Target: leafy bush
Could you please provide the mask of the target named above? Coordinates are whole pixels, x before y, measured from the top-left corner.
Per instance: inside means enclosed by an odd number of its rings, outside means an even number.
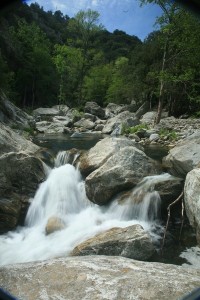
[[[173,130],[168,129],[164,128],[162,128],[161,130],[160,128],[159,134],[161,138],[167,137],[169,140],[176,140],[177,138],[177,133]]]
[[[77,110],[79,109],[74,109],[72,113],[74,117],[78,117],[82,118],[84,116],[84,112],[82,111]]]
[[[129,127],[124,124],[122,126],[122,134],[133,134],[138,132],[142,129],[147,129],[149,128],[147,124],[140,124],[133,127]]]
[[[29,135],[27,136],[31,135],[34,135],[34,128],[32,127],[26,127],[23,129],[24,131],[25,132]]]

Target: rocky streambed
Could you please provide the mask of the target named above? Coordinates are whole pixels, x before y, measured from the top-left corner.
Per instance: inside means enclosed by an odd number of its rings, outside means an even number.
[[[165,117],[158,126],[153,126],[154,114],[140,109],[130,112],[134,108],[109,104],[105,110],[92,103],[86,105],[84,117],[66,107],[55,107],[51,109],[40,109],[34,113],[34,118],[28,117],[18,110],[14,114],[14,107],[7,102],[6,107],[13,112],[9,120],[5,111],[0,124],[0,229],[2,233],[14,229],[19,225],[23,225],[26,215],[26,225],[0,237],[2,255],[7,254],[8,261],[2,265],[11,264],[0,268],[0,285],[21,299],[70,299],[74,297],[84,299],[177,299],[200,285],[198,270],[164,264],[134,261],[133,259],[142,260],[151,260],[156,250],[156,242],[163,233],[163,225],[159,220],[159,212],[154,213],[161,198],[162,214],[166,214],[166,209],[180,194],[184,189],[184,201],[187,217],[194,230],[199,244],[200,221],[199,216],[199,193],[200,133],[198,120],[185,120]],[[100,140],[88,150],[71,149],[60,153],[55,164],[56,168],[51,171],[44,162],[52,161],[51,153],[27,140],[21,135],[11,128],[16,119],[21,128],[34,123],[36,117],[36,130],[43,134],[67,133],[78,138],[85,132],[98,135]],[[162,161],[157,161],[145,154],[143,144],[162,144],[169,145],[169,151]],[[122,135],[124,127],[132,127],[144,123],[148,124],[148,129],[140,128],[135,134],[127,133]],[[66,238],[71,238],[71,244],[58,253],[54,245],[62,246]],[[167,134],[176,129],[176,139],[171,140],[171,135],[161,135],[160,126],[168,130]],[[34,261],[33,256],[37,260],[50,259],[41,263],[11,265],[15,262]],[[32,250],[41,248],[45,249],[43,257],[34,251],[32,256],[24,255],[24,250],[31,255]],[[18,259],[10,260],[9,253],[13,252],[13,247],[17,248],[15,254]],[[75,287],[76,292],[72,296],[71,281]],[[61,257],[70,254],[69,258],[52,259],[54,257]],[[81,175],[75,170],[75,166],[79,167]],[[39,288],[33,293],[36,284]],[[14,239],[18,244],[12,244]],[[31,210],[27,213],[29,205]]]

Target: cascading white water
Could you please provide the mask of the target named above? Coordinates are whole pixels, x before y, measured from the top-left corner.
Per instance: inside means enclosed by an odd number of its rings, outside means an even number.
[[[60,151],[57,155],[55,159],[55,167],[59,167],[68,163],[69,159],[69,153],[65,151]]]
[[[141,224],[145,230],[151,231],[152,225],[157,217],[157,211],[159,204],[159,198],[157,193],[151,190],[150,186],[152,186],[154,181],[167,180],[170,175],[150,176],[132,191],[131,197],[127,198],[123,205],[118,204],[117,199],[112,202],[110,206],[100,207],[92,203],[87,199],[83,182],[79,171],[69,164],[66,164],[59,167],[52,169],[48,176],[47,180],[40,185],[31,204],[26,217],[25,227],[21,227],[0,237],[0,265],[23,262],[48,259],[49,258],[68,255],[76,245],[98,233],[113,227],[124,227],[136,224]],[[56,216],[62,219],[66,228],[48,235],[46,235],[45,228],[49,218]],[[138,195],[143,192],[147,192],[140,203],[133,203],[132,199],[136,194]],[[60,164],[58,156],[57,163]]]

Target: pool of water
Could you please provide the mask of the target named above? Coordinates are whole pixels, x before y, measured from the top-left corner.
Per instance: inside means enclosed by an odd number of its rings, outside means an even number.
[[[153,159],[160,161],[162,161],[162,158],[166,156],[167,156],[168,152],[169,152],[169,148],[165,146],[159,145],[146,145],[144,148],[144,150],[145,154]]]
[[[42,147],[46,148],[53,152],[55,155],[60,151],[69,150],[73,148],[75,148],[81,150],[87,150],[94,146],[99,140],[103,138],[103,136],[101,135],[92,134],[86,133],[82,133],[82,134],[75,136],[74,136],[67,134],[61,134],[47,135],[39,134],[33,138],[33,142],[39,146]]]

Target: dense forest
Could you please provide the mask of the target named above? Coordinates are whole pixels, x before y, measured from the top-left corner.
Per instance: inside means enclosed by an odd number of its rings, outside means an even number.
[[[134,99],[140,106],[145,100],[149,102],[150,107],[164,107],[169,111],[169,115],[178,116],[185,113],[196,115],[200,114],[200,20],[190,12],[179,6],[174,2],[162,0],[139,0],[143,6],[147,2],[154,2],[161,6],[163,14],[157,21],[159,25],[159,30],[150,33],[143,42],[138,37],[129,35],[122,31],[117,29],[112,33],[108,32],[99,22],[99,13],[91,10],[78,12],[72,19],[60,11],[45,11],[37,3],[29,5],[19,0],[1,11],[0,18],[0,90],[7,94],[16,105],[25,108],[47,107],[56,104],[66,104],[71,107],[82,108],[86,101],[96,101],[99,105],[104,106],[109,102],[118,103],[130,103]]]

